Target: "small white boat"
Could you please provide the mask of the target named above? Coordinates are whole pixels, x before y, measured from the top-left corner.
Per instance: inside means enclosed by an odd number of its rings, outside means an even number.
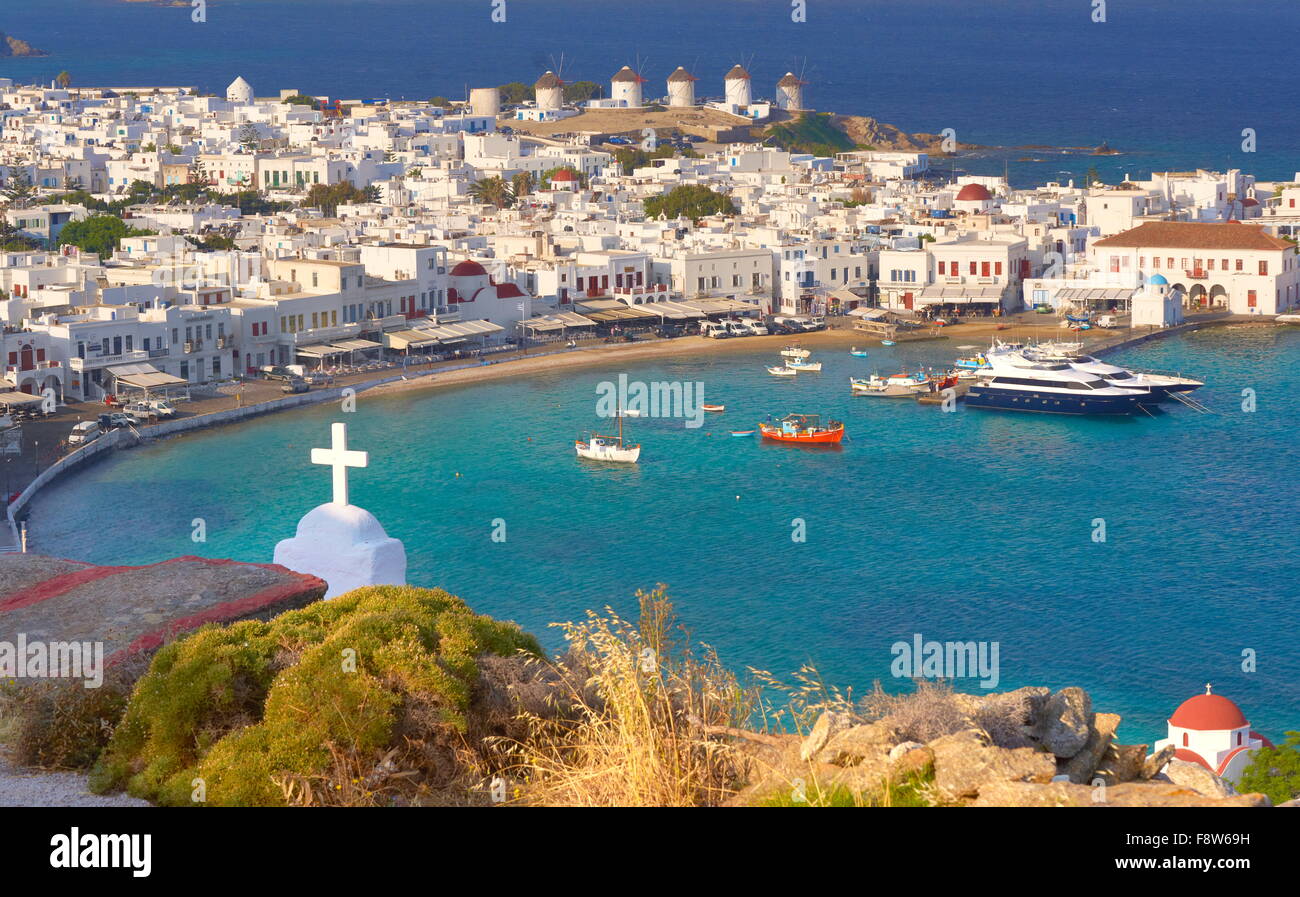
[[[802,359],[811,356],[811,351],[798,346],[787,346],[782,349],[780,354],[788,358],[797,358]]]
[[[894,340],[890,340],[886,339],[881,341],[882,346],[893,346],[896,344]]]
[[[792,359],[786,362],[786,366],[799,372],[820,372],[822,369],[822,363],[818,362],[815,363]]]
[[[778,367],[774,366],[767,367],[767,371],[774,376],[789,377],[796,376],[798,372],[794,369],[784,366]]]
[[[618,415],[619,429],[617,436],[592,434],[587,441],[579,440],[575,441],[576,456],[595,461],[619,463],[637,463],[642,448],[640,444],[629,445],[624,441],[622,420],[626,413],[621,411]]]
[[[913,384],[908,384],[889,378],[884,378],[874,374],[868,379],[850,378],[851,390],[854,395],[887,398],[902,398],[915,396],[922,390]]]
[[[636,418],[641,417],[643,413],[641,409],[624,409],[618,414],[623,417]]]

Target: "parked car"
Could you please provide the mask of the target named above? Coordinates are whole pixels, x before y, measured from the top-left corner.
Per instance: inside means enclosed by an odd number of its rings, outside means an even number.
[[[135,419],[125,412],[112,412],[98,415],[98,423],[101,430],[105,430],[131,426],[135,423]]]
[[[321,373],[314,373],[309,375],[304,379],[312,386],[327,386],[334,384],[334,379],[332,375]]]
[[[70,445],[79,445],[88,443],[99,437],[103,432],[98,422],[93,421],[82,421],[74,425],[67,440]]]
[[[295,379],[297,375],[285,367],[277,365],[271,365],[260,368],[261,373],[266,379],[283,380],[290,380]]]
[[[175,407],[171,405],[169,401],[162,399],[155,399],[147,401],[147,403],[159,418],[167,418],[174,417],[176,413]]]
[[[132,418],[136,423],[150,423],[157,419],[157,413],[150,405],[144,402],[133,402],[123,406],[123,412]]]
[[[1097,326],[1106,329],[1113,328],[1119,326],[1119,320],[1118,316],[1109,314],[1099,316],[1095,322]]]
[[[305,380],[301,378],[291,378],[281,386],[281,392],[289,394],[307,393],[310,389],[310,384]]]

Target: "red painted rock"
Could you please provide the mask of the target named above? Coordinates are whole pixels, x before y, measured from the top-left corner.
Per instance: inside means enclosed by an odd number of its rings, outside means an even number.
[[[20,632],[31,640],[101,642],[109,666],[140,652],[151,652],[168,640],[210,622],[225,623],[246,619],[266,619],[322,598],[327,587],[322,579],[271,564],[257,564],[184,556],[152,565],[105,567],[29,554],[0,554],[0,641],[13,641]]]

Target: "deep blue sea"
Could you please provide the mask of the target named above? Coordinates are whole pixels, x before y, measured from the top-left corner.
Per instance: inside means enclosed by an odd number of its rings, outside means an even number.
[[[623,64],[638,66],[662,95],[666,76],[679,64],[699,76],[698,94],[720,96],[722,75],[738,61],[750,69],[758,96],[772,96],[776,80],[789,70],[805,77],[807,102],[818,110],[870,115],[912,131],[955,130],[960,141],[987,145],[1093,147],[1105,141],[1124,154],[1109,158],[1016,149],[956,163],[972,173],[1001,174],[1007,164],[1017,186],[1082,177],[1091,165],[1109,180],[1166,169],[1243,168],[1265,179],[1291,178],[1300,167],[1300,81],[1287,73],[1300,29],[1300,5],[1293,0],[1108,0],[1105,23],[1094,22],[1092,0],[807,0],[806,22],[793,23],[789,0],[506,0],[506,22],[492,22],[492,0],[207,0],[206,23],[193,23],[190,7],[106,0],[44,0],[6,5],[0,28],[52,53],[51,57],[0,61],[0,77],[47,81],[66,68],[76,83],[127,86],[184,84],[219,93],[240,73],[264,96],[285,88],[344,98],[464,96],[468,87],[534,80],[546,69],[558,69],[566,79],[605,82]],[[1246,127],[1256,133],[1256,152],[1241,151]]]
[[[573,456],[572,439],[595,424],[597,384],[617,378],[620,368],[545,374],[463,388],[361,397],[355,414],[324,406],[157,443],[113,456],[51,486],[35,502],[29,519],[34,551],[104,563],[150,562],[187,553],[265,562],[306,511],[329,498],[329,472],[308,462],[310,447],[327,445],[330,421],[348,420],[351,447],[370,451],[370,467],[352,475],[352,496],[406,544],[412,583],[445,586],[483,613],[516,620],[557,650],[562,642],[549,625],[606,605],[634,615],[634,590],[665,582],[695,639],[710,643],[733,670],[753,666],[784,675],[811,660],[828,681],[863,691],[877,678],[893,690],[907,685],[890,678],[890,645],[919,633],[929,640],[999,642],[1002,689],[1025,684],[1083,685],[1102,709],[1121,713],[1130,743],[1164,737],[1163,719],[1208,681],[1239,702],[1257,728],[1274,737],[1300,726],[1300,654],[1295,645],[1300,556],[1295,547],[1300,490],[1294,466],[1300,329],[1231,327],[1204,330],[1127,350],[1120,358],[1134,364],[1196,373],[1209,382],[1197,395],[1217,413],[1199,414],[1178,404],[1142,419],[1084,420],[961,409],[952,414],[910,402],[852,397],[847,377],[954,358],[959,340],[874,349],[865,360],[822,349],[823,372],[780,381],[763,371],[773,352],[668,358],[627,368],[631,379],[701,381],[706,400],[727,405],[699,430],[665,419],[631,419],[628,433],[644,445],[642,464],[626,470],[582,463]],[[799,411],[846,420],[848,438],[838,451],[782,446],[728,435],[765,417]],[[206,520],[208,542],[191,542],[193,519]],[[1255,389],[1256,411],[1242,411],[1242,390]],[[506,542],[490,539],[496,517],[506,521]],[[792,540],[794,518],[806,522],[806,542]],[[1255,652],[1257,672],[1242,671],[1244,651]],[[1093,541],[1096,518],[1106,521],[1106,542]]]

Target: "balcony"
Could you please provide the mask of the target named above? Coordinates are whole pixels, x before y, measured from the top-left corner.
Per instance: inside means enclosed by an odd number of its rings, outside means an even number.
[[[630,296],[635,297],[649,296],[662,297],[668,293],[668,286],[664,284],[654,284],[650,285],[638,285],[613,288],[613,296],[618,297]]]
[[[1184,271],[1187,278],[1197,280],[1202,280],[1207,279],[1207,273],[1205,269],[1196,268],[1198,269],[1188,269]]]
[[[149,354],[143,350],[134,350],[114,355],[89,355],[85,358],[71,358],[68,366],[74,371],[80,372],[115,365],[148,361]]]

